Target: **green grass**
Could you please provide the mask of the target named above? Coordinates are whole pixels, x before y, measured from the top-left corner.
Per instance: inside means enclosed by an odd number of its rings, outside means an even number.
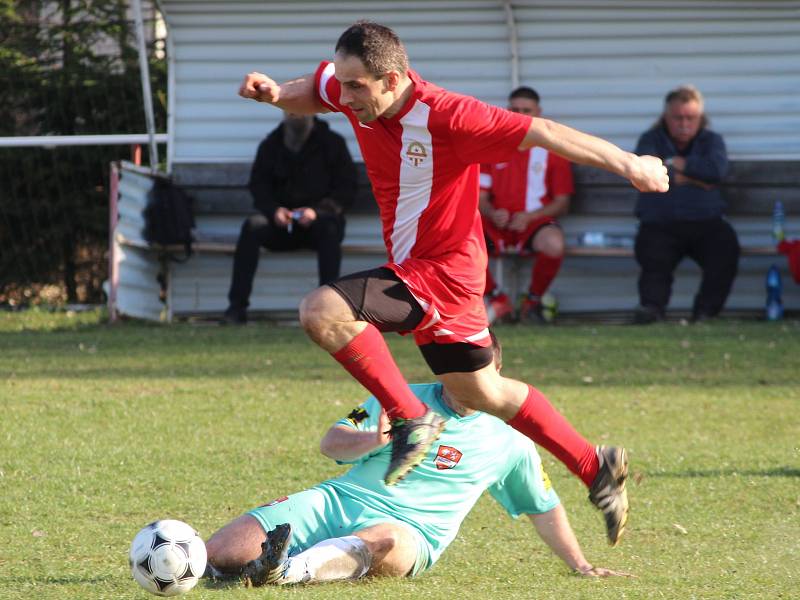
[[[322,432],[366,395],[327,355],[310,344],[300,330],[260,324],[239,329],[179,324],[167,327],[128,322],[108,327],[99,313],[67,314],[32,311],[0,317],[0,598],[146,598],[129,576],[125,554],[137,529],[157,517],[187,520],[206,536],[245,510],[283,494],[300,490],[342,470],[316,451]],[[797,598],[800,580],[800,324],[723,321],[696,326],[662,324],[646,328],[577,325],[535,329],[508,326],[497,330],[505,345],[506,374],[537,384],[592,441],[622,442],[629,448],[636,482],[631,484],[632,515],[628,533],[619,549],[606,547],[600,517],[586,502],[584,489],[548,456],[543,456],[590,562],[635,573],[638,579],[593,581],[576,578],[541,544],[527,521],[513,521],[485,496],[465,523],[456,541],[433,570],[416,580],[374,581],[303,588],[249,590],[236,586],[195,588],[191,598],[561,598],[743,598]],[[411,340],[392,335],[390,343],[404,372],[415,382],[431,379]]]

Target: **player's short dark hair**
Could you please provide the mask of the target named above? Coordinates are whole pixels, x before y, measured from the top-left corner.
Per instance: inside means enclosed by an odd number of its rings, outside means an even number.
[[[489,331],[491,340],[492,341],[493,357],[495,365],[498,370],[502,367],[502,346],[494,332],[490,329]]]
[[[366,20],[359,20],[343,32],[336,44],[335,51],[342,54],[359,58],[369,73],[375,77],[379,77],[392,70],[405,74],[408,69],[408,57],[405,47],[395,32],[388,27]]]
[[[509,96],[509,100],[512,100],[516,98],[523,98],[532,100],[540,104],[540,97],[538,93],[532,88],[527,86],[520,86],[511,92]]]

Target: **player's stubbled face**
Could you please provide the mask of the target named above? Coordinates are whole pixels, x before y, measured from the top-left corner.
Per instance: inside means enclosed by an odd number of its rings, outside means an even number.
[[[691,100],[687,102],[674,101],[667,105],[664,115],[664,119],[666,124],[669,135],[673,140],[679,144],[687,144],[692,141],[699,131],[702,119],[703,110],[700,104],[696,100]]]
[[[391,106],[395,99],[388,87],[385,77],[376,78],[368,72],[359,58],[352,56],[347,56],[337,53],[334,59],[335,77],[341,84],[340,102],[351,109],[358,120],[362,122],[372,121],[379,117]]]

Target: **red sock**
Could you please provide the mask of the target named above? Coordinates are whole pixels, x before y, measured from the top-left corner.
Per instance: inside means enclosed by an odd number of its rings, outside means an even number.
[[[541,297],[549,287],[556,276],[559,270],[563,260],[563,256],[554,257],[543,253],[538,253],[535,259],[532,274],[530,289],[530,293],[536,296]]]
[[[529,385],[529,394],[517,414],[508,424],[551,452],[588,486],[592,484],[599,470],[599,462],[594,447],[577,432],[572,426],[552,405],[543,394]]]
[[[420,416],[426,412],[426,407],[411,391],[395,362],[381,333],[373,325],[368,324],[365,330],[352,339],[347,345],[332,355],[347,371],[378,399],[391,419],[400,418],[408,419]]]

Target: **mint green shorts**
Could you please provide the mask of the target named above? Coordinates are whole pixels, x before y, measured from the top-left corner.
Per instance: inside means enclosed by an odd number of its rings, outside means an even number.
[[[322,484],[313,488],[274,500],[247,513],[258,520],[265,532],[273,529],[279,524],[290,523],[292,530],[289,552],[289,556],[295,555],[326,539],[348,536],[368,527],[384,523],[391,523],[403,527],[413,535],[417,546],[416,562],[408,576],[416,576],[430,567],[431,548],[420,532],[410,525],[394,518],[390,515],[363,504],[358,499],[341,494],[333,487]]]

